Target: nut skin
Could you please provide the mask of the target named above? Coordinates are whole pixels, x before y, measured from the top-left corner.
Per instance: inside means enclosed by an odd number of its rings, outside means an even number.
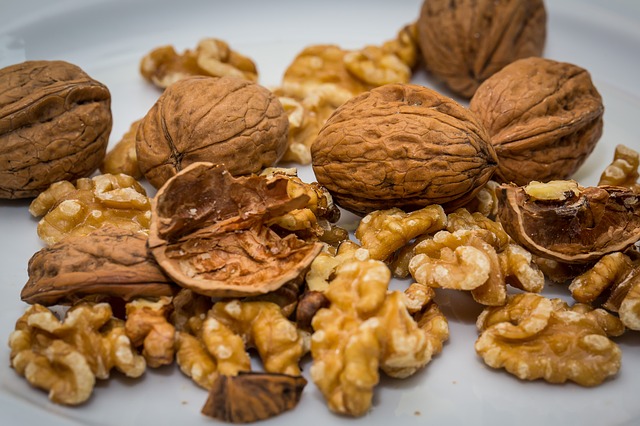
[[[470,102],[470,108],[487,129],[499,160],[499,167],[495,175],[496,180],[524,185],[534,180],[543,182],[566,179],[572,176],[590,155],[602,134],[604,107],[602,99],[586,70],[573,64],[554,61],[549,59],[532,57],[513,62],[492,76],[479,87]]]
[[[154,187],[158,188],[171,177],[192,163],[205,161],[224,165],[233,176],[256,173],[266,167],[275,165],[283,155],[288,143],[288,118],[282,106],[273,93],[258,84],[231,77],[216,78],[212,77],[195,76],[182,79],[168,87],[142,120],[136,136],[136,152],[140,169],[144,175]]]
[[[112,126],[111,97],[109,90],[105,85],[93,79],[77,66],[63,61],[27,61],[0,69],[0,198],[13,199],[34,197],[54,183],[61,180],[73,180],[90,175],[99,167],[105,155]]]
[[[533,56],[541,56],[546,40],[546,12],[543,0],[452,0],[424,0],[417,22],[417,37],[427,70],[442,81],[455,93],[469,99],[481,83],[508,64],[518,59]]]
[[[469,201],[490,178],[497,165],[497,158],[486,131],[475,115],[454,101],[428,88],[411,84],[391,84],[373,89],[346,102],[327,120],[311,148],[313,169],[318,182],[329,190],[336,204],[359,215],[365,215],[372,211],[396,207],[406,211],[413,210],[432,204],[442,204],[445,210],[453,209]]]

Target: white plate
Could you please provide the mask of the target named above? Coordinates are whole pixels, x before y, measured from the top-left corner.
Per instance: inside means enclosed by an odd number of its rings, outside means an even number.
[[[280,1],[146,1],[18,0],[0,4],[0,67],[28,59],[63,59],[77,64],[112,90],[114,122],[111,143],[117,142],[133,120],[142,117],[160,93],[140,78],[138,70],[139,59],[154,47],[172,43],[179,50],[192,47],[203,37],[219,37],[258,62],[261,84],[276,87],[286,66],[303,47],[313,43],[336,43],[348,48],[377,44],[395,36],[397,30],[417,17],[421,0],[365,1],[324,0],[316,2]],[[640,378],[640,334],[632,332],[617,340],[623,349],[623,365],[618,377],[590,390],[573,384],[552,385],[541,382],[521,382],[505,372],[487,369],[474,352],[474,320],[480,308],[470,303],[453,304],[446,294],[438,298],[450,321],[451,337],[441,353],[422,371],[407,380],[381,379],[371,412],[361,419],[347,419],[330,414],[317,388],[310,382],[297,409],[262,424],[297,425],[341,424],[345,425],[440,424],[542,425],[547,424],[620,425],[640,424],[640,405],[637,400]],[[28,201],[0,201],[0,339],[6,349],[0,349],[0,424],[99,425],[208,425],[217,423],[199,413],[207,394],[173,367],[150,370],[139,380],[127,380],[115,372],[111,380],[99,382],[89,403],[70,409],[50,403],[44,392],[32,388],[9,367],[7,340],[16,320],[27,306],[19,300],[19,293],[27,279],[26,268],[29,257],[42,246],[35,233],[36,221],[28,216]],[[590,70],[605,103],[605,132],[598,146],[576,177],[585,185],[595,184],[603,168],[611,161],[614,147],[619,142],[640,150],[640,138],[636,127],[640,116],[640,4],[635,0],[548,0],[549,25],[546,57],[578,64]],[[566,297],[567,289],[556,286],[545,289],[545,294]],[[417,73],[416,82],[438,88],[424,73]],[[302,171],[305,177],[313,176],[308,168]]]

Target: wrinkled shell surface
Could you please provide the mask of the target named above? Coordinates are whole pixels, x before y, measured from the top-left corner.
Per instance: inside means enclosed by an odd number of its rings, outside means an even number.
[[[128,301],[138,297],[149,297],[172,296],[178,289],[161,270],[147,249],[147,236],[143,233],[138,233],[110,226],[106,226],[86,236],[69,237],[63,241],[39,251],[30,259],[28,266],[29,279],[21,293],[22,300],[31,304],[37,303],[47,306],[63,303],[70,303],[87,296],[116,297]]]
[[[287,146],[288,130],[288,118],[277,98],[267,89],[259,85],[245,80],[229,77],[216,78],[196,76],[182,79],[168,87],[143,119],[136,136],[136,151],[140,169],[152,185],[158,188],[167,180],[188,165],[203,161],[222,164],[235,176],[258,172],[266,167],[274,165],[282,156]]]
[[[300,240],[292,233],[281,237],[265,225],[268,220],[306,205],[309,198],[305,194],[291,199],[287,191],[288,179],[282,175],[271,178],[253,175],[235,178],[221,166],[208,163],[195,163],[168,181],[158,192],[152,203],[152,220],[149,239],[149,247],[160,265],[178,284],[199,293],[214,297],[231,297],[263,294],[277,289],[301,275],[321,249],[321,244]]]
[[[512,238],[535,254],[564,263],[585,263],[597,260],[608,253],[623,251],[640,239],[640,200],[631,190],[619,187],[597,187],[581,188],[579,194],[562,201],[547,200],[539,201],[531,200],[523,188],[512,185],[502,185],[496,192],[500,201],[499,218],[505,229]]]
[[[546,12],[543,0],[424,0],[418,21],[418,40],[425,62],[427,70],[440,79],[454,92],[469,99],[482,82],[516,59],[542,55],[546,38]]]
[[[586,70],[572,64],[532,57],[512,63],[483,83],[471,100],[470,107],[487,129],[499,159],[499,167],[496,173],[496,179],[524,186],[532,180],[546,182],[550,180],[568,178],[583,164],[594,148],[602,133],[604,107],[601,97]]]
[[[409,84],[392,84],[371,90],[346,102],[329,118],[312,146],[312,164],[318,182],[330,191],[336,204],[355,213],[363,215],[375,210],[395,207],[407,210],[417,209],[432,204],[444,204],[446,208],[453,208],[468,202],[490,178],[497,165],[497,158],[486,131],[472,113],[454,101],[425,87]]]
[[[72,180],[89,175],[98,168],[104,158],[112,125],[112,118],[110,106],[111,98],[108,88],[90,77],[77,66],[63,61],[28,61],[0,69],[0,198],[29,198],[37,195],[53,183],[62,180]]]

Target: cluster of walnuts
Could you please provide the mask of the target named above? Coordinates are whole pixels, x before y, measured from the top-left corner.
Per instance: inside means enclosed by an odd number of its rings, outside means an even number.
[[[311,355],[310,377],[335,413],[360,417],[370,410],[380,372],[401,379],[417,373],[442,351],[449,337],[448,321],[436,302],[439,291],[462,291],[482,306],[475,349],[489,367],[502,368],[521,379],[596,386],[620,370],[621,351],[612,338],[640,327],[640,256],[635,245],[640,238],[640,154],[621,144],[596,187],[583,187],[569,178],[584,163],[602,134],[603,102],[586,69],[541,57],[546,37],[546,12],[542,0],[513,0],[497,2],[425,0],[417,19],[384,43],[350,51],[334,45],[310,45],[294,58],[276,89],[259,86],[257,66],[222,40],[209,38],[180,54],[170,45],[153,50],[141,60],[140,73],[163,91],[148,113],[132,122],[130,131],[107,153],[111,121],[109,90],[74,65],[58,61],[30,61],[0,70],[0,93],[10,93],[12,102],[0,103],[0,121],[8,123],[0,132],[0,198],[33,198],[29,212],[40,219],[37,231],[45,246],[30,259],[21,299],[31,305],[17,322],[9,341],[13,369],[60,404],[77,405],[89,400],[97,379],[107,379],[112,368],[137,378],[148,368],[177,363],[183,373],[210,393],[202,413],[230,422],[252,422],[295,407],[306,384],[299,365],[304,356]],[[444,89],[469,102],[468,108],[449,96],[410,82],[418,65],[444,84]],[[575,304],[541,295],[547,281],[567,283]],[[294,169],[275,167],[286,162],[312,166],[318,182],[303,182]],[[339,224],[340,207],[361,217],[352,235]],[[257,351],[265,373],[252,371],[250,351]],[[139,181],[144,178],[158,191],[150,198]],[[403,291],[389,288],[393,279],[410,282]],[[41,135],[57,135],[51,144]]]

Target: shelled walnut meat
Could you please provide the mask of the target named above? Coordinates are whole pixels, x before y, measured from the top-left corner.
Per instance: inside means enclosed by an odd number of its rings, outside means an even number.
[[[487,129],[499,160],[499,165],[495,178],[506,183],[513,182],[519,185],[525,185],[534,180],[543,182],[570,178],[590,155],[602,134],[604,107],[601,96],[595,87],[587,70],[572,64],[541,58],[531,57],[513,62],[492,76],[479,87],[470,102],[470,108]]]
[[[93,79],[77,66],[63,61],[27,61],[0,69],[0,198],[10,199],[34,197],[59,180],[71,180],[88,176],[99,167],[105,155],[112,124],[112,116],[110,107],[111,97],[109,90],[105,85]]]
[[[542,54],[546,39],[546,12],[543,0],[424,0],[417,23],[418,29],[418,40],[427,70],[446,84],[452,91],[469,99],[481,83],[508,64],[518,59]]]
[[[282,156],[287,146],[288,130],[288,120],[282,106],[273,93],[258,84],[232,77],[210,77],[196,76],[182,79],[166,89],[141,122],[136,137],[136,152],[140,169],[152,185],[158,188],[171,177],[189,165],[201,161],[211,162],[222,165],[234,176],[255,173],[266,167],[273,166]]]
[[[414,210],[430,204],[443,204],[445,209],[453,209],[468,202],[490,178],[497,165],[497,158],[486,131],[475,115],[454,101],[428,88],[411,84],[390,84],[373,89],[346,102],[328,119],[311,147],[313,169],[319,183],[330,191],[337,205],[362,216],[372,211],[396,207],[405,210]]]
[[[172,178],[160,189],[152,202],[152,220],[149,239],[149,248],[164,271],[180,285],[201,294],[219,297],[248,296],[270,292],[299,277],[322,248],[319,242],[301,240],[293,233],[278,234],[266,225],[269,220],[305,206],[310,198],[304,194],[291,198],[288,191],[289,178],[282,176],[269,177],[253,175],[234,178],[223,166],[210,163],[194,163]]]

